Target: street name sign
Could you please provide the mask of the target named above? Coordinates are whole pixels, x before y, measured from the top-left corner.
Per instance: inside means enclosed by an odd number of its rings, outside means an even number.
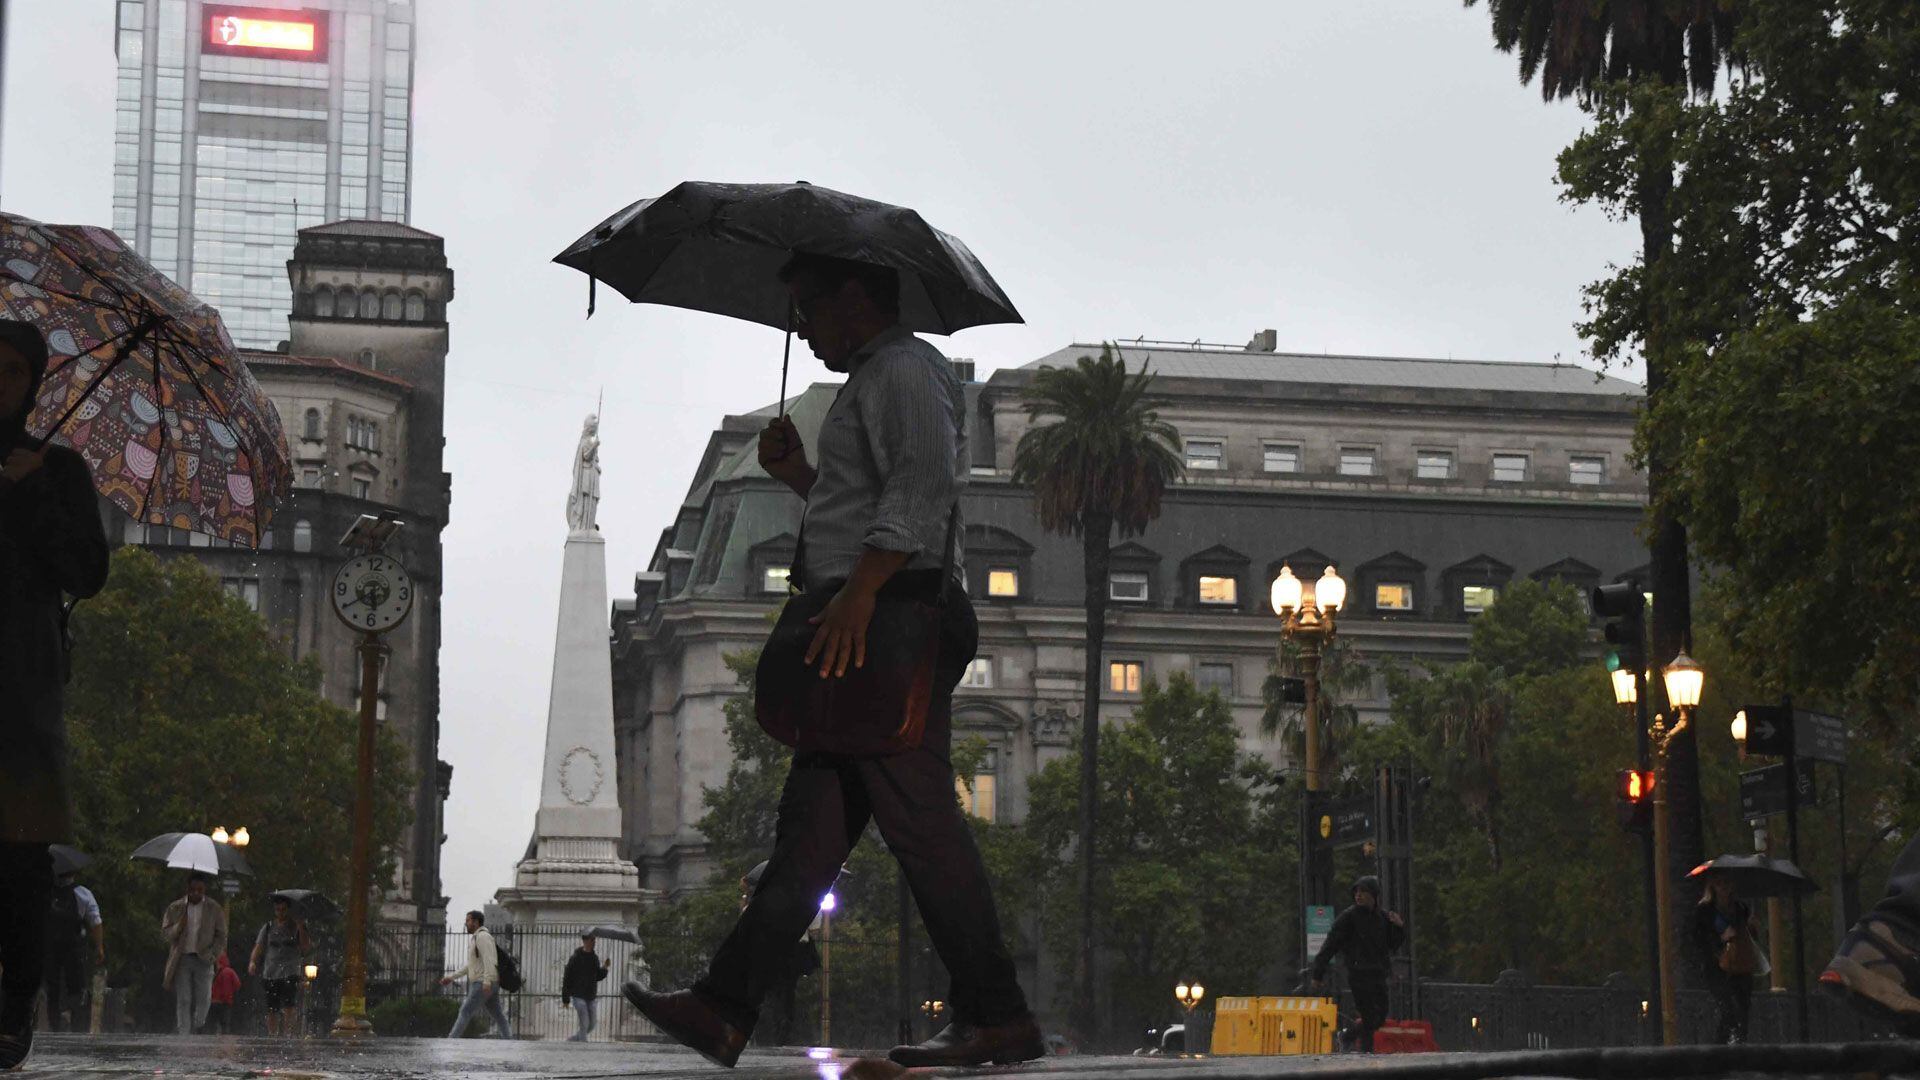
[[[1351,846],[1373,839],[1372,814],[1375,799],[1370,794],[1329,802],[1323,806],[1316,822],[1315,833],[1319,843],[1336,848]]]
[[[1786,812],[1790,795],[1785,764],[1780,763],[1741,773],[1739,786],[1742,815],[1749,823]],[[1809,805],[1815,797],[1813,762],[1804,759],[1798,762],[1799,782],[1799,804]]]
[[[1793,716],[1796,755],[1802,759],[1841,765],[1846,764],[1847,731],[1844,719],[1833,715],[1795,708]]]

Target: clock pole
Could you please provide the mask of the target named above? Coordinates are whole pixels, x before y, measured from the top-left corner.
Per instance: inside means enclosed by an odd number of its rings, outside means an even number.
[[[366,1008],[366,946],[373,814],[372,799],[375,728],[380,671],[389,650],[376,631],[363,632],[357,650],[361,663],[356,780],[342,995],[339,1012],[331,1033],[342,1036],[360,1036],[373,1034]]]

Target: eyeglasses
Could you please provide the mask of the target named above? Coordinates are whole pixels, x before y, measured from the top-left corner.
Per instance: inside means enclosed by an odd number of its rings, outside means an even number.
[[[825,299],[825,295],[813,295],[802,298],[795,298],[790,305],[790,315],[793,325],[797,328],[804,327],[810,324],[812,320],[809,314],[809,309],[815,307],[821,300]]]

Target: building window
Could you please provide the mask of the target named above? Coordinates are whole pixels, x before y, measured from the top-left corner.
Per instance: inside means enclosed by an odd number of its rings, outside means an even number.
[[[359,317],[369,319],[377,319],[380,314],[380,299],[374,290],[370,288],[360,293],[358,300]]]
[[[789,591],[791,567],[784,565],[770,565],[763,568],[761,578],[761,592],[772,594],[783,594]]]
[[[1575,456],[1570,459],[1569,470],[1569,481],[1574,484],[1597,485],[1603,483],[1605,478],[1605,459],[1597,456]]]
[[[1376,611],[1401,612],[1412,610],[1414,590],[1412,583],[1400,582],[1380,582],[1375,585],[1374,594],[1374,606]]]
[[[1109,691],[1118,694],[1137,694],[1141,692],[1144,678],[1144,664],[1138,661],[1114,661],[1109,664]]]
[[[1454,474],[1454,455],[1447,451],[1419,451],[1417,455],[1416,468],[1416,477],[1422,479],[1443,480],[1452,478]]]
[[[312,548],[312,526],[308,520],[300,520],[295,523],[293,537],[293,551],[300,553],[310,552]]]
[[[1298,473],[1301,469],[1300,447],[1296,444],[1266,443],[1263,448],[1263,470],[1269,473]]]
[[[350,416],[347,423],[347,434],[346,445],[351,448],[377,452],[379,434],[377,422],[356,417]]]
[[[1461,597],[1462,609],[1466,614],[1476,614],[1485,610],[1496,601],[1499,589],[1494,586],[1484,586],[1468,585],[1462,587]]]
[[[398,321],[403,318],[404,302],[400,294],[396,291],[388,291],[382,299],[382,318],[389,321]]]
[[[988,749],[969,786],[964,777],[955,776],[956,795],[963,812],[991,823],[997,819],[997,749]]]
[[[977,688],[992,688],[994,684],[993,679],[993,659],[989,656],[978,656],[968,663],[961,685]]]
[[[357,313],[357,301],[355,291],[349,287],[342,287],[337,292],[334,304],[336,314],[342,318],[354,318]]]
[[[1220,470],[1224,463],[1224,441],[1219,439],[1188,439],[1185,443],[1185,458],[1187,468],[1199,470]]]
[[[1020,596],[1018,569],[1001,567],[988,569],[987,596],[1007,598]]]
[[[356,498],[364,500],[371,498],[371,479],[361,476],[356,476],[351,479],[352,495]]]
[[[300,486],[306,488],[316,488],[320,487],[321,474],[319,468],[303,468],[300,481]]]
[[[230,595],[238,598],[256,613],[260,610],[260,592],[258,579],[252,578],[227,577],[222,579],[223,588]]]
[[[1340,451],[1339,474],[1345,476],[1371,476],[1375,474],[1376,452],[1370,448],[1343,447]]]
[[[142,543],[144,539],[144,527],[142,523],[129,517],[123,524],[123,543],[134,545]]]
[[[1200,603],[1210,605],[1220,605],[1231,606],[1237,604],[1237,578],[1229,576],[1201,575],[1198,579],[1197,595]]]
[[[305,410],[303,421],[303,438],[311,440],[318,440],[322,438],[321,415],[317,408],[309,408]]]
[[[1491,477],[1494,482],[1505,483],[1519,483],[1527,481],[1529,460],[1525,454],[1494,454],[1492,461]]]
[[[1149,598],[1149,583],[1147,574],[1136,572],[1111,572],[1109,576],[1109,600],[1125,602],[1146,602]]]
[[[1222,662],[1199,663],[1195,670],[1195,683],[1197,688],[1203,692],[1214,691],[1224,698],[1231,698],[1234,689],[1233,664]]]
[[[406,296],[404,318],[409,321],[424,321],[426,317],[426,302],[424,296],[418,292],[409,292]]]

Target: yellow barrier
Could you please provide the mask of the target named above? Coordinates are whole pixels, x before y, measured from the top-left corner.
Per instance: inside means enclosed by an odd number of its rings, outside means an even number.
[[[1215,1056],[1332,1054],[1337,1023],[1336,1005],[1329,999],[1314,997],[1223,997],[1216,1000],[1211,1050]]]

